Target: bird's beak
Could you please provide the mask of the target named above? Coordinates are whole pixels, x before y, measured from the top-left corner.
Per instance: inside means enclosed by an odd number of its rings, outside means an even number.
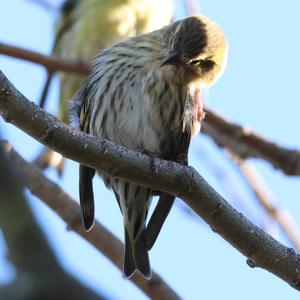
[[[171,52],[170,52],[166,58],[162,61],[161,66],[165,65],[174,64],[178,63],[180,60],[180,58],[177,52],[173,51]]]

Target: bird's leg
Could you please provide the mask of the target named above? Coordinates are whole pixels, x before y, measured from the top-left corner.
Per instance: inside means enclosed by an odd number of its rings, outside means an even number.
[[[159,153],[151,152],[145,149],[142,152],[141,150],[142,154],[148,155],[151,159],[151,172],[152,170],[155,174],[159,171],[158,170],[159,165],[156,159],[157,158],[159,157]]]
[[[175,161],[176,162],[183,165],[188,165],[188,163],[187,154],[185,153],[181,153]]]

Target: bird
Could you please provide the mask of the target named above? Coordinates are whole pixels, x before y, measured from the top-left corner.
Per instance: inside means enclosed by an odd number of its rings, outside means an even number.
[[[70,112],[73,127],[87,133],[145,154],[151,157],[187,164],[187,158],[191,137],[199,133],[202,121],[205,116],[201,94],[202,90],[212,85],[224,71],[227,59],[228,45],[224,34],[219,25],[205,16],[194,15],[172,23],[150,33],[128,38],[100,52],[93,61],[91,71],[71,101]],[[93,178],[96,172],[100,175],[107,187],[112,189],[123,216],[125,241],[124,265],[123,274],[128,278],[137,271],[147,279],[151,278],[149,251],[153,245],[174,201],[175,197],[128,181],[113,177],[103,172],[84,165],[79,165],[79,192],[82,216],[85,229],[90,230],[94,223],[94,211]],[[148,210],[154,195],[159,195],[160,199],[148,223]]]
[[[55,37],[52,49],[52,54],[56,57],[63,59],[85,62],[89,62],[100,50],[131,36],[142,34],[161,28],[163,26],[171,23],[173,15],[173,0],[103,0],[66,0],[62,3],[55,26]],[[58,118],[68,124],[69,122],[69,101],[79,88],[84,77],[77,74],[72,74],[64,72],[59,72],[59,89]],[[44,149],[36,160],[43,168],[49,166],[53,167],[57,170],[59,175],[63,175],[64,161],[61,155],[49,149]],[[40,106],[44,108],[47,97],[54,73],[48,70],[47,78],[44,85],[39,102]]]

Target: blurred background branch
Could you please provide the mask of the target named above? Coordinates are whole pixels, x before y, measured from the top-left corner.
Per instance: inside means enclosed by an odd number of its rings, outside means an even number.
[[[247,184],[254,194],[260,206],[262,206],[271,219],[273,219],[280,227],[282,231],[287,238],[299,253],[300,249],[300,232],[298,227],[289,212],[278,207],[278,201],[276,201],[274,196],[261,175],[254,166],[254,165],[249,162],[244,161],[234,157],[230,153],[230,155],[237,166],[237,168]]]
[[[89,65],[85,63],[76,61],[69,61],[60,59],[53,56],[44,55],[34,51],[11,45],[3,43],[0,43],[0,54],[32,62],[44,66],[47,70],[52,71],[63,71],[83,75],[87,75],[90,69]]]
[[[68,229],[72,230],[78,234],[100,251],[117,267],[122,271],[123,267],[123,244],[111,233],[103,226],[100,223],[96,222],[91,232],[85,232],[82,224],[79,205],[66,193],[60,187],[45,176],[39,168],[26,162],[21,156],[16,153],[8,143],[2,141],[1,145],[12,161],[15,165],[25,185],[30,191],[34,195],[42,201],[62,218],[66,222]],[[176,294],[164,281],[159,275],[153,272],[151,280],[147,280],[137,273],[129,279],[136,285],[146,294],[152,299],[163,300],[173,300],[181,299]],[[26,254],[22,259],[26,259]],[[5,223],[10,224],[10,222]]]
[[[32,2],[34,4],[36,4],[47,11],[56,12],[58,11],[59,7],[55,5],[54,5],[52,1],[44,0],[27,0],[25,1]]]
[[[59,300],[63,299],[70,300],[99,300],[104,298],[85,287],[62,269],[46,240],[44,234],[36,223],[32,213],[22,193],[22,189],[19,179],[16,175],[18,168],[14,160],[6,158],[2,147],[0,147],[0,224],[9,252],[8,258],[14,266],[16,270],[16,276],[12,282],[4,286],[0,286],[0,299],[11,300],[34,300],[38,299],[51,300]],[[5,150],[8,151],[8,144]]]
[[[266,139],[247,128],[230,122],[220,115],[206,108],[206,116],[203,125],[203,132],[213,138],[217,145],[228,149],[236,155],[243,159],[251,157],[264,159],[273,165],[274,168],[282,170],[287,175],[293,175],[300,176],[300,150],[287,149],[278,144],[277,144]]]
[[[184,1],[187,8],[188,13],[189,15],[193,15],[197,13],[197,11],[196,4],[194,0],[186,0]]]

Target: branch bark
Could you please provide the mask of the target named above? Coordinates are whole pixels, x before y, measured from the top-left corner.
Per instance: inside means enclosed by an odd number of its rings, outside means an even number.
[[[282,170],[286,175],[295,175],[300,176],[300,150],[287,149],[277,144],[266,139],[244,127],[230,122],[213,111],[206,109],[206,117],[202,126],[202,131],[209,136],[220,146],[226,148],[243,159],[252,157],[257,158],[261,158],[272,164],[274,168]],[[87,75],[90,70],[90,65],[86,63],[70,62],[60,59],[44,55],[21,48],[12,46],[7,44],[0,43],[0,54],[2,54],[17,58],[24,59],[39,64],[44,65],[48,70],[57,71],[63,71],[75,73],[83,75]]]
[[[177,196],[184,200],[190,207],[210,225],[213,231],[219,234],[240,252],[248,258],[248,262],[251,267],[261,267],[271,272],[287,282],[296,289],[300,291],[300,256],[291,248],[287,248],[252,223],[223,199],[193,168],[184,166],[176,163],[152,158],[87,134],[77,131],[61,122],[25,98],[7,79],[4,74],[0,72],[0,109],[2,117],[39,141],[70,159],[77,161],[83,164],[103,171],[113,176],[123,179]]]
[[[64,71],[83,75],[87,75],[90,70],[90,66],[86,63],[75,61],[68,61],[56,58],[52,56],[43,55],[37,52],[6,44],[0,42],[0,54],[6,55],[8,56],[25,60],[38,64],[42,65],[50,71]]]
[[[27,162],[6,142],[2,142],[1,145],[12,160],[16,165],[25,186],[29,189],[32,194],[36,196],[61,217],[67,224],[69,229],[77,233],[112,261],[115,266],[122,270],[123,266],[123,258],[124,246],[117,238],[100,223],[96,222],[91,232],[86,232],[83,228],[81,218],[79,205],[65,192],[56,184],[47,178],[39,168],[34,165]],[[159,275],[153,272],[151,280],[147,281],[141,275],[137,274],[130,278],[142,291],[152,299],[161,300],[176,300],[181,299],[164,281]]]

